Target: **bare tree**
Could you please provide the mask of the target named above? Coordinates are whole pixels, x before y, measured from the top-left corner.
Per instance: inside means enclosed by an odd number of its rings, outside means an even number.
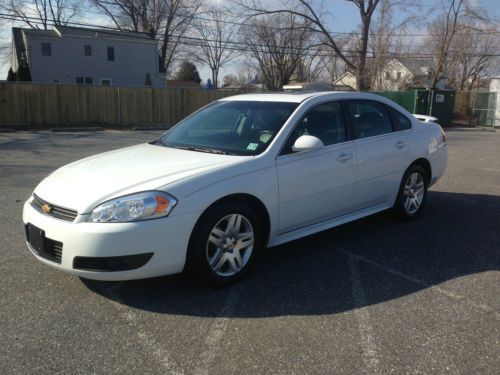
[[[129,30],[137,32],[145,32],[150,34],[159,41],[160,46],[159,51],[161,65],[169,72],[176,57],[178,48],[182,43],[182,39],[192,22],[200,7],[201,0],[90,0],[104,15],[108,16],[115,25],[121,30]]]
[[[370,36],[369,48],[373,56],[369,61],[368,68],[371,78],[370,88],[374,90],[383,90],[387,89],[387,79],[385,76],[388,66],[393,58],[399,56],[404,56],[405,51],[409,53],[411,48],[407,39],[402,39],[402,35],[407,29],[409,25],[416,24],[426,17],[426,13],[424,13],[418,2],[403,0],[380,0],[380,4],[370,27]],[[395,12],[397,12],[397,17],[393,17]]]
[[[345,64],[348,69],[356,73],[358,89],[363,90],[368,88],[369,81],[366,70],[366,63],[367,57],[370,25],[374,12],[380,0],[345,0],[356,5],[359,11],[361,27],[360,28],[358,48],[354,55],[348,51],[343,51],[339,46],[337,38],[328,29],[320,13],[322,9],[315,9],[312,0],[297,0],[297,6],[291,6],[279,9],[269,9],[264,7],[255,0],[250,5],[244,0],[239,0],[239,5],[243,7],[250,15],[255,16],[266,14],[271,14],[286,13],[304,19],[308,24],[309,30],[322,35],[323,37],[322,43],[332,49],[335,53]]]
[[[472,90],[478,85],[481,78],[487,76],[490,67],[499,49],[498,43],[493,34],[485,33],[476,33],[469,28],[465,33],[459,35],[454,39],[453,47],[456,52],[453,59],[456,75],[455,73],[454,82],[459,90]]]
[[[302,58],[299,62],[296,69],[294,76],[297,81],[304,82],[318,82],[324,74],[325,69],[324,64],[322,59],[322,55],[323,51],[321,49],[317,49],[311,51]]]
[[[305,55],[308,48],[311,35],[306,24],[298,17],[292,14],[265,14],[253,19],[251,23],[244,34],[244,36],[247,47],[251,52],[251,56],[257,63],[261,76],[262,83],[270,90],[279,90],[284,85],[288,84],[292,76]]]
[[[80,2],[73,0],[33,0],[29,5],[26,1],[20,0],[6,0],[0,3],[0,10],[11,15],[15,18],[21,21],[29,27],[35,29],[49,29],[54,25],[65,25],[79,13],[80,6]]]
[[[429,27],[428,32],[429,35],[428,42],[431,46],[431,50],[436,57],[432,73],[431,82],[431,88],[435,88],[437,83],[444,78],[451,62],[449,54],[453,40],[458,31],[461,30],[460,23],[460,19],[464,14],[465,11],[464,0],[442,0],[443,11],[443,15],[434,20]]]
[[[238,84],[243,85],[251,83],[251,82],[256,83],[260,83],[260,78],[258,74],[254,64],[246,58],[241,61],[239,61],[237,66],[236,71],[237,80]]]
[[[203,19],[198,20],[194,23],[195,27],[196,37],[200,39],[195,53],[196,59],[209,67],[211,71],[213,87],[217,90],[219,72],[222,67],[237,57],[237,50],[231,44],[236,36],[238,28],[235,24],[224,22],[225,14],[223,11],[214,8],[206,12]]]

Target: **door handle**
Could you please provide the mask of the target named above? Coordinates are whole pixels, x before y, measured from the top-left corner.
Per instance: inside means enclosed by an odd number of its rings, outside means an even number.
[[[396,148],[401,149],[407,146],[407,142],[402,141],[398,141],[395,146]]]
[[[342,163],[347,161],[353,157],[352,154],[341,153],[337,158],[337,161],[342,162]]]

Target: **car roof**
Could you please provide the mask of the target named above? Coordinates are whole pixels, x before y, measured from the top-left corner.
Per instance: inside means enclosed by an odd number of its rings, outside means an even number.
[[[252,101],[275,102],[281,102],[300,103],[310,98],[323,97],[334,99],[375,99],[381,101],[383,101],[382,97],[374,94],[354,92],[342,91],[331,91],[309,92],[299,91],[301,92],[279,93],[255,93],[232,96],[220,99],[220,101]]]

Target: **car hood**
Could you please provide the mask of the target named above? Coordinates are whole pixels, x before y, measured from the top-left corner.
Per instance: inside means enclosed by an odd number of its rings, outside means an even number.
[[[214,154],[176,149],[148,144],[142,144],[100,154],[77,161],[62,167],[54,172],[41,182],[35,190],[35,194],[44,200],[56,205],[76,210],[81,214],[90,212],[96,205],[106,200],[119,196],[141,191],[153,190],[184,178],[226,165],[235,163],[246,157]]]

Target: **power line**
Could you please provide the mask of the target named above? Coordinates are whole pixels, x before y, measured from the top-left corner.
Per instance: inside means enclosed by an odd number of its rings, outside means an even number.
[[[253,49],[249,48],[246,42],[227,41],[226,50],[252,53],[256,52],[265,54],[270,53],[269,46],[261,44],[252,44],[260,49]],[[298,52],[286,52],[291,47],[279,46],[272,46],[272,53],[279,53],[283,55],[292,55],[308,57],[332,57],[334,54],[325,53],[321,49],[315,48],[308,48],[312,50],[317,53]],[[218,40],[193,37],[182,35],[177,35],[173,37],[178,39],[178,43],[184,45],[198,47],[202,47],[206,46],[216,48],[209,43],[218,43]],[[111,35],[122,32],[127,34],[127,37],[144,40],[144,37],[134,36],[132,32],[125,32],[115,28],[107,27],[103,28],[99,26],[77,22],[67,22],[66,25],[75,25],[89,27],[96,27],[102,35],[108,33]],[[374,56],[367,55],[367,58],[373,58],[410,57],[423,59],[438,56],[438,55],[430,53],[387,53]],[[27,17],[31,23],[52,26],[65,26],[63,25],[57,25],[50,21],[45,23],[34,17]],[[2,13],[0,13],[0,18],[15,21],[23,21],[23,19],[19,16]],[[354,58],[359,56],[358,50],[341,50],[342,54],[348,58]],[[486,55],[482,54],[476,56],[495,57],[500,56],[500,54],[490,54]],[[461,52],[459,51],[449,51],[450,57]],[[157,41],[164,41],[164,37],[159,37]]]
[[[189,18],[195,20],[217,22],[238,26],[252,27],[259,28],[284,31],[287,30],[293,30],[298,29],[295,27],[284,27],[265,25],[258,25],[226,20],[215,20],[212,18],[201,17],[196,15],[188,16]],[[382,33],[370,32],[369,36],[376,36],[380,35],[383,36],[406,37],[424,37],[429,36],[429,34],[417,33]],[[457,33],[454,35],[493,35],[500,34],[500,30],[476,29],[467,34],[463,33]],[[359,36],[360,32],[348,32],[332,31],[327,29],[326,31],[331,35],[343,36]],[[91,11],[87,9],[84,13],[106,16],[105,12]],[[117,7],[117,4],[110,2],[102,1],[102,3],[116,7]],[[158,10],[146,7],[146,10],[153,12],[158,12]],[[224,13],[228,16],[235,16],[226,12],[221,12],[223,15]],[[26,1],[26,2],[35,6],[35,3]],[[320,30],[315,30],[315,32],[320,33]],[[471,7],[480,9],[482,7]],[[432,8],[432,5],[427,7]]]

